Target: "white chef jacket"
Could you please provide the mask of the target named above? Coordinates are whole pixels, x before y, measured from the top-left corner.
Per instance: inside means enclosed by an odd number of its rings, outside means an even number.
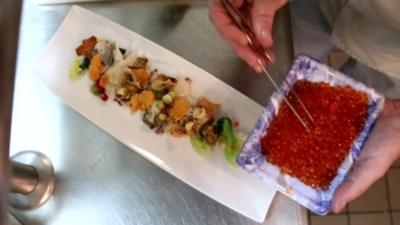
[[[323,13],[331,25],[332,29],[332,41],[336,46],[349,54],[349,55],[372,68],[395,78],[400,79],[400,0],[317,0],[321,8]]]

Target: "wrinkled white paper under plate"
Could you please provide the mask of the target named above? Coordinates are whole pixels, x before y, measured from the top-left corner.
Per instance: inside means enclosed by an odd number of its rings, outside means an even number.
[[[93,35],[115,41],[122,47],[137,51],[139,55],[148,57],[153,68],[158,68],[160,72],[179,77],[190,77],[193,81],[193,92],[195,96],[204,96],[222,105],[222,113],[232,116],[235,120],[239,121],[241,130],[246,133],[250,132],[263,110],[261,106],[213,76],[172,52],[125,28],[109,20],[77,6],[73,6],[60,27],[33,65],[34,74],[60,98],[68,105],[121,142],[153,163],[189,185],[224,205],[258,222],[262,222],[277,190],[238,168],[232,167],[224,157],[222,149],[216,148],[214,154],[207,156],[200,155],[192,149],[189,138],[175,138],[168,135],[157,135],[146,126],[142,121],[139,113],[132,114],[127,107],[122,107],[111,100],[107,102],[102,102],[89,91],[91,82],[87,76],[74,82],[69,79],[69,68],[75,56],[75,49],[83,39]]]

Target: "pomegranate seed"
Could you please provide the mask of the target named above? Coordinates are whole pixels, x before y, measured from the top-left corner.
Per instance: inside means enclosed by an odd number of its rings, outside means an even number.
[[[177,83],[177,79],[172,77],[170,79],[172,83]]]
[[[103,101],[107,101],[108,99],[108,95],[105,93],[101,93],[100,97]]]

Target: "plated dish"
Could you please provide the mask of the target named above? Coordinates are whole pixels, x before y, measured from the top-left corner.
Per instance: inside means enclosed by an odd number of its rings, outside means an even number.
[[[192,81],[189,77],[179,78],[164,73],[153,66],[147,57],[139,55],[134,51],[120,47],[115,41],[104,39],[95,36],[91,36],[82,40],[81,44],[75,49],[76,57],[71,66],[69,75],[72,80],[76,80],[85,75],[89,76],[92,81],[90,92],[105,102],[111,99],[119,105],[128,107],[131,112],[141,112],[142,121],[157,134],[168,133],[175,137],[189,136],[193,148],[200,154],[210,154],[215,146],[219,144],[223,145],[225,157],[232,165],[236,165],[236,157],[243,144],[244,135],[235,130],[240,124],[227,116],[219,118],[220,110],[220,104],[211,101],[203,96],[197,97],[192,94]]]
[[[245,216],[259,222],[263,222],[268,209],[276,192],[276,188],[257,179],[228,162],[221,144],[216,143],[210,154],[200,154],[194,150],[189,136],[178,138],[172,135],[170,129],[165,129],[163,135],[155,134],[156,128],[151,129],[143,120],[144,111],[141,104],[137,112],[132,112],[128,102],[120,104],[114,100],[115,90],[108,93],[106,97],[89,88],[96,84],[88,75],[81,76],[77,81],[71,81],[69,74],[71,66],[77,57],[75,49],[81,45],[83,39],[87,39],[93,36],[114,42],[120,47],[126,49],[126,54],[130,51],[148,59],[149,73],[155,69],[169,77],[174,77],[183,84],[187,84],[186,78],[190,78],[192,96],[197,100],[203,96],[213,103],[219,104],[220,115],[215,118],[215,122],[224,117],[230,117],[233,126],[236,120],[241,124],[236,130],[248,135],[262,111],[263,107],[215,77],[179,56],[132,31],[80,7],[73,6],[57,31],[39,56],[32,64],[33,73],[56,95],[66,104],[100,128],[137,153],[175,177],[218,202]],[[75,65],[81,65],[81,60]],[[195,107],[197,101],[193,101]]]
[[[372,89],[304,55],[299,55],[287,76],[288,84],[284,83],[280,88],[281,92],[288,97],[294,106],[308,124],[309,130],[305,129],[282,100],[281,96],[275,93],[240,152],[237,161],[243,169],[269,183],[273,184],[283,193],[317,214],[324,215],[328,213],[330,209],[334,192],[344,179],[354,161],[360,153],[363,145],[383,105],[384,97]],[[291,89],[288,85],[292,87],[300,97],[314,119],[314,122],[308,120],[300,105],[296,100]]]

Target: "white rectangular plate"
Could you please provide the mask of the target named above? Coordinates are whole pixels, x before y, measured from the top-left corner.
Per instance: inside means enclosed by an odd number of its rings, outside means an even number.
[[[75,49],[83,39],[92,35],[116,41],[121,46],[137,51],[139,55],[148,57],[152,66],[169,75],[179,77],[190,77],[193,81],[193,92],[195,96],[205,96],[214,101],[222,104],[222,112],[231,116],[240,123],[241,130],[249,133],[253,127],[263,108],[258,104],[203,70],[166,49],[131,31],[109,20],[77,6],[73,6],[60,27],[33,65],[34,73],[59,97],[67,104],[85,117],[120,141],[158,166],[201,192],[232,209],[258,222],[262,222],[264,218],[275,193],[275,189],[250,175],[240,169],[230,166],[224,157],[222,149],[218,148],[211,156],[201,156],[192,149],[189,138],[175,138],[168,135],[157,135],[142,122],[139,113],[133,114],[125,107],[121,107],[113,101],[102,102],[89,91],[91,81],[86,76],[76,81],[71,81],[68,74],[69,68],[75,56]]]

